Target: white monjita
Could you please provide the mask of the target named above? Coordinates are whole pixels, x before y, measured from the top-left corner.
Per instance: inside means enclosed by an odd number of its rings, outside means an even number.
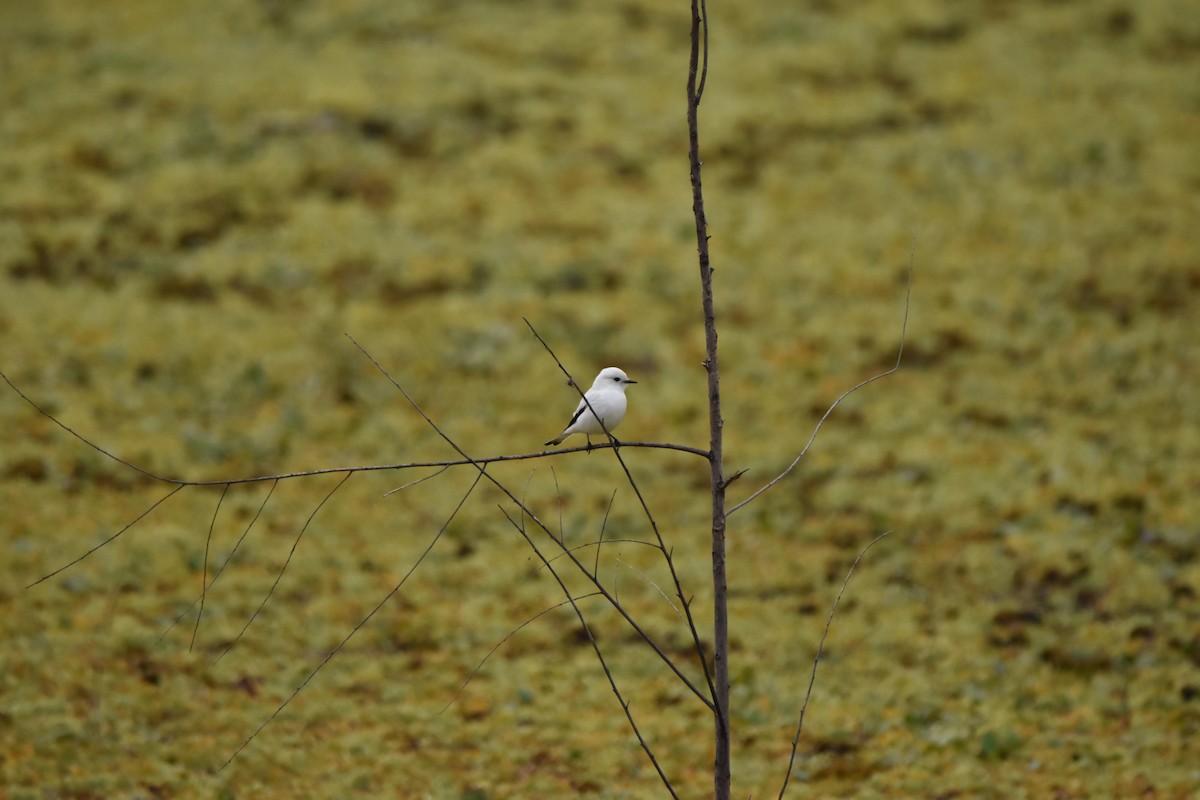
[[[629,379],[624,371],[615,367],[607,367],[598,374],[591,387],[585,394],[586,401],[581,399],[570,421],[561,434],[545,443],[545,446],[557,445],[573,434],[580,433],[587,435],[590,447],[590,434],[603,434],[606,428],[611,434],[623,419],[627,408],[626,387],[637,382]]]

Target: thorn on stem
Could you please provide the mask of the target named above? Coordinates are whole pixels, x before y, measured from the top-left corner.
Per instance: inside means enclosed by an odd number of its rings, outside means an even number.
[[[728,488],[731,484],[743,476],[747,471],[747,469],[743,469],[738,471],[722,482],[722,489]]]

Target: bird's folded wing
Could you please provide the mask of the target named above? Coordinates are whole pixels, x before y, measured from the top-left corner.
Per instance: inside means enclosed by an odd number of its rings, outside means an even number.
[[[580,417],[588,407],[586,403],[582,398],[567,426],[568,429],[577,422]]]

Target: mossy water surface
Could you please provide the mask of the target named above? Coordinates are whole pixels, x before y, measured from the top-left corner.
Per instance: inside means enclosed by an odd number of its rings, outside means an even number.
[[[791,462],[830,401],[895,359],[910,261],[916,277],[903,368],[845,401],[791,477],[731,518],[729,538],[736,790],[739,797],[777,792],[823,621],[853,557],[880,532],[891,531],[861,562],[831,631],[793,775],[794,794],[857,797],[1185,797],[1200,780],[1189,745],[1200,725],[1198,297],[1200,17],[1173,3],[716,4],[701,132],[720,321],[728,470],[749,470],[730,490],[735,503]],[[448,457],[453,454],[342,334],[351,333],[473,455],[532,451],[557,431],[576,400],[522,321],[527,317],[583,381],[610,363],[636,377],[622,438],[706,445],[706,404],[683,121],[688,9],[680,3],[129,3],[5,5],[0,157],[0,370],[71,427],[152,472],[206,479]],[[417,473],[355,476],[305,523],[340,475],[280,484],[207,602],[193,647],[194,613],[169,627],[199,594],[210,525],[209,575],[253,519],[271,486],[185,490],[89,559],[32,589],[26,585],[113,535],[170,490],[91,452],[9,393],[1,400],[0,775],[9,797],[660,796],[660,788],[569,609],[547,612],[507,641],[449,707],[466,678],[497,642],[563,597],[498,509],[505,497],[480,484],[415,574],[225,771],[216,770],[402,578],[473,483],[470,472],[448,473],[384,499]],[[708,792],[711,724],[702,707],[598,600],[582,602],[647,737],[683,796]],[[494,468],[571,542],[648,538],[641,510],[608,452]],[[706,466],[694,456],[623,451],[670,544],[703,630],[709,620]],[[601,574],[698,681],[659,561],[647,547],[607,544]],[[303,529],[284,576],[238,645],[214,664],[265,597]]]

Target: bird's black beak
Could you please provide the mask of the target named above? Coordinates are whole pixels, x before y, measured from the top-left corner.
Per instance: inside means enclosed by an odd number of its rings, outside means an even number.
[[[635,380],[627,379],[625,381],[626,384],[634,384],[639,383]]]

